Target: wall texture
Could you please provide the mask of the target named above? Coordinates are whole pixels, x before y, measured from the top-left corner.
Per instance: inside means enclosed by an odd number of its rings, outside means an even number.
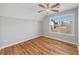
[[[33,21],[35,20],[31,21],[33,20],[28,20],[20,19],[9,17],[0,16],[0,47],[6,46],[11,44],[14,43],[27,39],[41,34],[41,28],[40,30],[41,24],[40,26],[41,22],[39,21]]]
[[[1,5],[0,3],[0,47],[3,47],[17,42],[25,40],[29,40],[27,39],[33,37],[40,35],[42,31],[40,27],[41,27],[42,23],[41,25],[41,21],[38,20],[41,18],[37,17],[39,15],[33,13],[36,13],[34,12],[33,12],[27,8],[27,9],[23,7],[18,5],[19,4],[13,4],[15,3],[11,4],[2,3]]]
[[[75,43],[78,43],[78,8],[74,8],[74,9],[64,11],[53,15],[48,15],[43,18],[43,28],[42,26],[43,30],[43,34],[44,36],[48,36],[54,38],[52,37],[60,39],[64,41]],[[69,35],[65,35],[56,33],[51,32],[53,33],[49,32],[49,18],[53,16],[60,15],[69,14],[72,13],[74,14],[74,36]]]
[[[15,17],[15,18],[26,19],[26,20],[29,19],[29,20],[36,20],[36,21],[39,20],[40,21],[44,15],[42,15],[42,14],[38,13],[37,12],[39,9],[37,9],[38,7],[36,7],[38,4],[37,3],[35,4],[35,3],[29,3],[30,4],[26,3],[25,5],[24,3],[18,4],[18,3],[0,3],[0,16]],[[25,6],[25,7],[24,6]],[[34,7],[35,7],[35,8]],[[34,9],[33,8],[34,8]],[[36,9],[35,9],[36,8]]]

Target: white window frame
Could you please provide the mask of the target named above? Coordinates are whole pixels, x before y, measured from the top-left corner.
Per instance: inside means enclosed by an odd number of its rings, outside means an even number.
[[[58,16],[60,15],[54,16],[49,18],[49,32],[52,33],[60,34],[67,35],[74,36],[74,14],[72,13],[70,14],[66,14],[62,15]],[[55,17],[59,17],[59,22],[62,22],[60,21],[60,17],[61,17],[67,15],[72,15],[73,16],[72,23],[72,33],[70,34],[60,32],[60,30],[57,32],[55,32],[51,31],[51,27],[50,24],[51,18]]]

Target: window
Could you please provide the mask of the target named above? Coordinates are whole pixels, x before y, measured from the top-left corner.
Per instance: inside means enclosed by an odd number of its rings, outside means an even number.
[[[49,26],[51,32],[59,33],[68,34],[73,34],[73,30],[74,28],[73,27],[74,23],[73,22],[74,18],[73,14],[66,14],[68,15],[55,16],[50,18],[50,23],[49,21],[50,26],[49,24],[50,28]]]

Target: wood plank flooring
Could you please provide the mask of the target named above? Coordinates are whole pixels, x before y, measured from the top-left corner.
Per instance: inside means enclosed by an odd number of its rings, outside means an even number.
[[[0,51],[0,55],[77,55],[78,54],[78,50],[76,45],[71,44],[59,41],[55,40],[45,37],[42,36],[37,38],[21,43],[17,44],[13,46],[8,47],[1,50]]]

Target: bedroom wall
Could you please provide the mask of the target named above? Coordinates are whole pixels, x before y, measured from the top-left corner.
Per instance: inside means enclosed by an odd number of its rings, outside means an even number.
[[[28,19],[28,20],[21,19],[9,17],[0,16],[0,47],[6,46],[20,41],[27,40],[28,40],[28,38],[34,37],[40,35],[41,33],[41,28],[40,30],[41,24],[40,26],[41,22],[39,21],[33,21]]]
[[[33,20],[37,20],[39,19],[35,19],[34,15],[33,17],[33,12],[26,8],[24,8],[21,6],[20,6],[16,3],[0,3],[0,16],[15,17],[16,18],[24,19],[28,20],[26,19]]]
[[[74,8],[74,9],[67,10],[59,13],[57,14],[52,15],[54,14],[50,15],[48,15],[43,18],[43,28],[42,26],[43,30],[43,35],[46,36],[50,37],[51,38],[56,38],[60,40],[67,41],[65,42],[70,42],[76,44],[78,44],[78,8]],[[69,14],[72,13],[74,14],[74,36],[61,34],[57,33],[53,33],[54,32],[50,33],[52,32],[49,32],[49,18],[53,16],[60,15]]]
[[[31,13],[29,9],[26,9],[22,7],[17,4],[12,3],[14,4],[10,3],[12,4],[7,3],[3,3],[1,4],[0,5],[0,48],[13,44],[21,41],[28,40],[33,37],[39,36],[40,35],[42,31],[40,27],[41,27],[41,21],[38,21],[40,20],[36,17],[32,17],[34,16],[32,12]]]

